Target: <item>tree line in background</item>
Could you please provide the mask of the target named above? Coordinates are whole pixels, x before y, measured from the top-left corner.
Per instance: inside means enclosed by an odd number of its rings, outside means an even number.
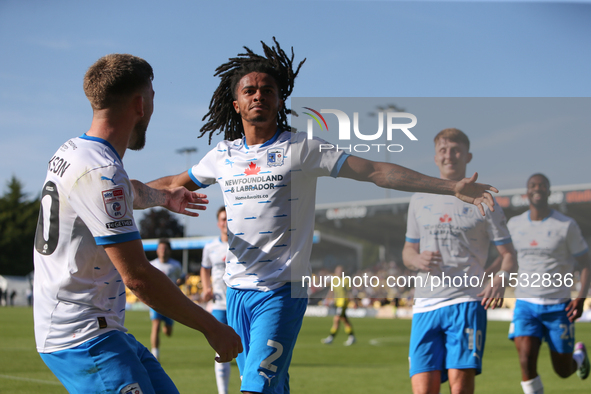
[[[23,184],[14,176],[8,181],[6,191],[0,198],[0,275],[18,275],[23,276],[29,274],[33,269],[33,246],[39,211],[40,202],[39,197],[30,200],[23,190]]]
[[[23,183],[13,176],[7,183],[6,190],[0,198],[0,275],[26,276],[34,269],[33,258],[33,253],[35,234],[38,221],[40,202],[39,196],[31,199],[23,192]],[[141,238],[182,237],[184,228],[167,209],[151,209],[145,213],[144,217],[139,223]]]

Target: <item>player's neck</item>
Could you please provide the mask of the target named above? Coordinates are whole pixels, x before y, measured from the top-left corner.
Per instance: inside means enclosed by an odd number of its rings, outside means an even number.
[[[131,134],[134,126],[120,117],[110,116],[95,113],[93,117],[92,123],[90,128],[86,134],[89,136],[96,137],[103,139],[110,143],[117,152],[120,158],[123,158],[128,145]]]
[[[225,234],[222,233],[220,236],[221,241],[225,243],[229,242],[228,241],[228,237],[227,233]]]
[[[277,130],[277,124],[268,124],[262,125],[243,122],[244,129],[245,135],[245,139],[248,146],[260,145],[271,139],[275,134]]]
[[[541,207],[536,207],[532,205],[530,205],[530,220],[533,221],[541,221],[550,216],[552,210],[551,210],[549,206]]]

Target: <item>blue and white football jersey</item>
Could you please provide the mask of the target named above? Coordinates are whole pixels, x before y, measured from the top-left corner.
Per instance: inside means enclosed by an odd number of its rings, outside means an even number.
[[[172,282],[176,284],[178,279],[182,278],[182,266],[180,262],[176,260],[171,258],[165,263],[161,262],[159,258],[157,258],[151,261],[150,260],[151,265],[158,269],[166,275]]]
[[[574,257],[580,256],[588,252],[588,246],[577,223],[572,219],[555,210],[546,219],[539,221],[531,221],[529,210],[522,214],[510,219],[508,225],[514,244],[518,254],[519,276],[518,286],[515,291],[516,298],[527,298],[527,301],[539,304],[551,304],[563,302],[571,297],[570,288],[565,285],[565,278],[567,274],[574,274]],[[552,274],[551,282],[543,281],[543,274]],[[562,286],[557,285],[559,278]]]
[[[319,138],[307,139],[307,133],[278,132],[270,140],[260,145],[248,146],[244,138],[231,141],[222,141],[197,164],[189,170],[190,177],[199,186],[203,188],[215,183],[220,183],[226,207],[229,243],[225,281],[229,286],[239,289],[255,289],[265,291],[279,288],[287,282],[301,282],[304,275],[310,275],[309,259],[312,245],[317,177],[323,176],[337,176],[342,165],[348,155],[334,149],[324,149],[329,144]]]
[[[219,237],[204,246],[202,256],[202,268],[211,269],[211,280],[214,296],[213,310],[226,310],[226,295],[227,287],[224,278],[226,267],[226,257],[228,249],[228,242],[223,242]]]
[[[487,283],[486,277],[482,280],[490,242],[500,245],[511,242],[510,236],[502,208],[495,202],[493,213],[484,205],[486,215],[482,216],[477,207],[471,204],[465,203],[453,196],[418,193],[413,195],[409,206],[406,241],[412,243],[420,243],[420,251],[439,251],[442,256],[442,265],[430,273],[416,272],[422,279],[424,285],[415,287],[415,305],[413,311],[418,312],[432,310],[445,305],[478,300],[477,296],[483,289],[477,285],[476,279],[471,284],[462,278],[481,278],[480,282]],[[441,278],[444,273],[448,278],[460,277],[450,286],[447,281],[431,290],[432,276],[437,276]]]
[[[35,267],[34,298],[35,335],[38,352],[47,353],[76,346],[95,336],[113,330],[127,331],[123,325],[126,299],[124,286],[121,277],[108,257],[102,245],[112,244],[141,239],[133,217],[133,188],[116,151],[107,141],[85,135],[66,141],[49,161],[47,175],[42,191],[40,212],[35,241],[34,256]]]

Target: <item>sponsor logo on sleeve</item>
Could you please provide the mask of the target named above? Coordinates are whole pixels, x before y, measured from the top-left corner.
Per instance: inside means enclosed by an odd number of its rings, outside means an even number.
[[[126,213],[126,200],[125,193],[122,187],[118,188],[102,191],[103,202],[104,202],[106,212],[110,217],[114,219],[118,219],[124,217]]]
[[[138,383],[136,383],[128,385],[121,389],[120,394],[143,394],[143,392],[140,387]]]
[[[133,221],[131,220],[120,220],[122,221],[118,221],[110,222],[105,224],[107,229],[111,229],[129,226],[133,226]]]

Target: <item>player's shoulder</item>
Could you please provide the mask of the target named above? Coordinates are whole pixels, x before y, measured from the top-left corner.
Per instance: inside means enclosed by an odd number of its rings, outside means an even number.
[[[434,195],[432,195],[428,193],[423,193],[419,192],[411,195],[410,200],[412,202],[424,200],[428,200]]]
[[[523,214],[516,215],[512,217],[508,220],[508,225],[517,225],[525,222],[525,223],[530,221],[529,218],[529,210],[522,213]]]
[[[79,168],[84,169],[82,173],[89,172],[98,168],[105,168],[112,165],[121,165],[121,160],[114,148],[106,140],[84,136],[70,139],[60,146],[50,160],[48,169],[62,178],[67,170]],[[77,175],[81,175],[81,170],[68,171]]]
[[[573,226],[573,225],[578,227],[578,225],[575,219],[566,215],[559,211],[553,209],[548,219],[554,221],[555,223],[559,223],[565,226]]]

